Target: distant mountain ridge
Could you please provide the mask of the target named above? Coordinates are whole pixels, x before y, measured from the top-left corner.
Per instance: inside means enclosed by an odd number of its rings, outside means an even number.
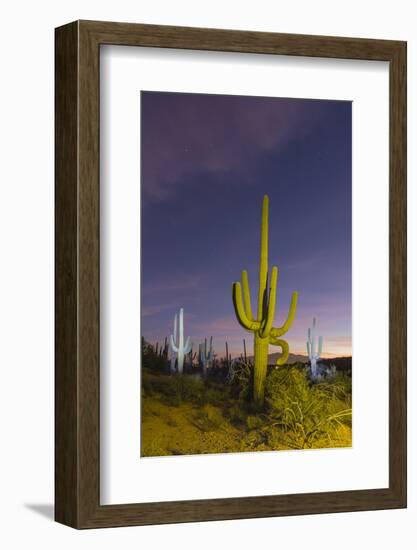
[[[307,356],[300,354],[291,354],[290,352],[287,363],[289,364],[298,363],[305,363],[309,362],[309,360]],[[274,353],[268,354],[268,364],[274,364],[280,358],[282,354],[279,352]],[[252,356],[248,356],[248,360],[253,360],[253,354]]]
[[[328,358],[324,358],[319,361],[326,364],[343,364],[351,362],[352,359],[351,356],[339,356],[341,357]],[[303,363],[308,363],[309,361],[308,356],[300,354],[292,354],[290,353],[286,364]],[[277,353],[268,354],[268,364],[271,365],[275,364],[282,354],[279,352],[275,352]],[[253,356],[248,356],[248,360],[253,360]]]
[[[288,364],[299,363],[305,363],[309,362],[309,360],[307,356],[300,354],[294,354],[290,353],[287,362]],[[275,364],[277,360],[281,357],[282,354],[280,352],[276,352],[268,355],[268,363],[271,364]]]

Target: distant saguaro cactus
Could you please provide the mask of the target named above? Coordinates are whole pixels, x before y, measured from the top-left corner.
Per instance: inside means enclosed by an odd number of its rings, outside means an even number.
[[[171,336],[169,342],[170,358],[170,371],[173,375],[176,371],[176,354],[171,345]],[[174,343],[177,339],[177,314],[175,314],[174,319],[173,337]]]
[[[298,296],[298,292],[293,292],[289,311],[287,319],[281,327],[272,327],[275,315],[276,295],[278,271],[277,267],[273,265],[268,289],[268,216],[269,200],[266,194],[263,199],[261,234],[261,247],[259,271],[258,311],[256,319],[253,317],[247,271],[242,271],[243,300],[242,296],[242,288],[240,282],[234,282],[233,287],[233,300],[238,321],[245,329],[254,333],[254,401],[258,406],[262,406],[264,401],[264,391],[268,360],[268,350],[269,344],[280,346],[282,350],[282,355],[277,361],[277,365],[283,365],[287,361],[289,353],[289,346],[287,342],[279,337],[288,331],[293,321],[295,315]]]
[[[164,344],[164,346],[161,354],[164,359],[167,360],[168,356],[168,341],[167,337],[165,337]]]
[[[187,355],[187,364],[189,365],[190,369],[192,369],[194,361],[197,355],[197,353],[195,352],[193,352],[193,348],[191,343],[190,351]]]
[[[311,369],[311,373],[312,377],[317,377],[317,362],[320,358],[322,352],[323,342],[323,337],[319,335],[318,343],[318,347],[316,351],[316,337],[315,333],[316,329],[316,318],[313,318],[313,323],[312,328],[308,328],[307,352],[310,361]]]
[[[226,340],[225,344],[226,352],[226,364],[229,368],[231,361],[231,354],[229,352],[228,343]]]
[[[183,307],[179,311],[179,319],[177,318],[177,314],[175,314],[174,321],[174,330],[170,337],[171,359],[171,372],[175,372],[175,353],[177,356],[177,365],[178,373],[182,374],[183,370],[184,362],[184,358],[185,354],[189,353],[191,346],[190,339],[188,336],[184,345],[184,340]],[[179,320],[178,335],[178,340],[177,337],[177,323]]]
[[[208,349],[207,346],[207,338],[205,338],[204,344],[200,344],[199,348],[200,362],[203,368],[203,375],[204,377],[207,373],[207,367],[213,359],[214,355],[213,350],[213,337],[210,338],[210,344]]]

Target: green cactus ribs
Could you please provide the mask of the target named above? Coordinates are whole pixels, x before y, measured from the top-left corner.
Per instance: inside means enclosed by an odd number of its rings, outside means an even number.
[[[256,404],[261,407],[264,402],[264,393],[268,362],[268,350],[269,344],[281,347],[283,355],[277,360],[277,365],[282,365],[286,363],[289,353],[289,344],[280,337],[286,333],[292,325],[296,311],[298,292],[293,292],[289,312],[286,320],[281,327],[273,327],[276,304],[278,268],[274,265],[269,278],[268,257],[268,222],[269,198],[265,195],[263,199],[261,230],[261,244],[259,270],[259,283],[257,317],[253,317],[248,276],[246,270],[242,271],[242,285],[238,282],[233,283],[233,301],[238,322],[247,330],[254,333],[254,378],[253,397]]]

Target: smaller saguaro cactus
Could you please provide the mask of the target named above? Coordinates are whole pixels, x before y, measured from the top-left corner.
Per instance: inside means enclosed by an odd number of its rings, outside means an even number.
[[[165,336],[164,345],[163,349],[161,349],[161,355],[166,361],[168,357],[168,340]]]
[[[311,370],[311,374],[313,378],[317,376],[317,362],[320,358],[322,352],[323,344],[323,337],[319,336],[318,342],[318,346],[316,349],[316,337],[315,333],[316,329],[316,318],[313,318],[313,323],[312,328],[308,328],[307,352],[310,362]]]
[[[170,352],[170,371],[173,375],[176,371],[176,354],[171,345],[171,336],[170,338],[169,348]],[[174,317],[173,338],[174,342],[177,341],[177,315],[176,313]]]
[[[229,367],[231,363],[231,354],[229,352],[228,343],[226,340],[225,344],[226,352],[226,356],[225,361],[226,359],[226,365]]]
[[[209,349],[207,346],[207,337],[202,345],[201,343],[199,347],[200,362],[203,368],[203,375],[204,377],[207,373],[207,367],[211,362],[212,361],[214,356],[213,349],[213,337],[211,337],[210,340]]]
[[[191,348],[188,354],[187,355],[187,363],[191,369],[193,368],[193,364],[197,354],[196,352],[193,352],[193,348],[191,344]]]
[[[188,336],[184,345],[184,333],[183,312],[183,308],[180,308],[179,313],[179,319],[176,313],[174,319],[174,330],[170,337],[171,359],[171,372],[175,372],[175,362],[177,362],[178,373],[182,375],[184,363],[184,356],[190,352],[191,346],[190,339]],[[178,332],[177,329],[177,323],[178,325]]]

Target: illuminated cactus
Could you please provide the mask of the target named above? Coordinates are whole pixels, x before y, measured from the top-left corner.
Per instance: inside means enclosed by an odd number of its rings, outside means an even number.
[[[253,395],[255,403],[259,406],[263,406],[264,398],[265,381],[267,372],[269,344],[281,347],[282,355],[277,361],[276,365],[282,365],[286,363],[289,353],[289,346],[287,342],[279,337],[286,333],[292,324],[295,315],[298,296],[298,292],[293,292],[289,311],[287,319],[281,327],[276,328],[272,326],[275,315],[276,295],[278,271],[277,267],[273,265],[268,289],[268,216],[269,200],[266,194],[263,199],[261,234],[261,248],[259,270],[258,310],[256,319],[252,313],[248,276],[246,271],[242,271],[243,298],[240,281],[233,284],[233,299],[236,315],[239,322],[245,329],[254,333],[254,391]]]
[[[207,367],[211,361],[212,361],[214,356],[212,343],[213,341],[213,337],[211,337],[210,340],[210,345],[208,350],[207,347],[207,339],[205,339],[204,344],[200,344],[199,349],[199,356],[200,362],[203,368],[203,375],[204,377],[207,373]]]
[[[184,345],[183,315],[183,308],[181,308],[179,312],[179,321],[178,340],[177,337],[177,314],[175,314],[174,321],[174,330],[170,337],[171,359],[171,373],[175,372],[175,360],[176,362],[175,353],[177,356],[177,365],[178,373],[182,375],[184,363],[184,356],[190,351],[191,347],[190,339],[188,336]]]
[[[318,344],[318,348],[316,351],[316,338],[315,334],[316,324],[316,318],[313,318],[313,322],[312,329],[308,328],[307,353],[310,361],[311,369],[311,374],[313,378],[317,376],[317,362],[320,358],[322,352],[323,342],[323,337],[319,336]]]

